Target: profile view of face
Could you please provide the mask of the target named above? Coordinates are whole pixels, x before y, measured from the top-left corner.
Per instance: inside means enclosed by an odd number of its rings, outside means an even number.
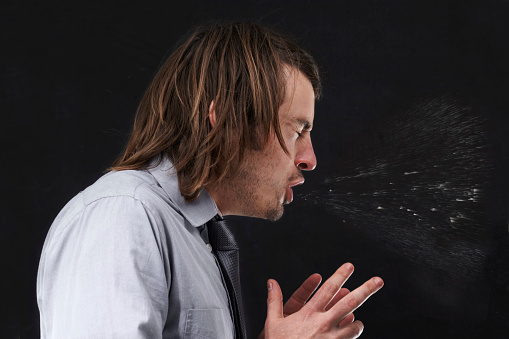
[[[316,166],[316,159],[313,149],[310,134],[313,125],[315,96],[311,83],[300,71],[293,69],[289,73],[286,84],[286,96],[283,103],[279,109],[279,119],[282,136],[289,153],[285,153],[274,132],[263,150],[248,150],[245,155],[245,159],[239,169],[226,183],[233,207],[240,215],[263,218],[275,221],[283,215],[284,205],[293,202],[293,192],[292,187],[304,183],[303,170],[313,170]]]

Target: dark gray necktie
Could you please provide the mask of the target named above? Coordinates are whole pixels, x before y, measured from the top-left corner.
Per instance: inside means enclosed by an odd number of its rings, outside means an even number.
[[[239,267],[239,248],[231,231],[227,228],[226,221],[218,215],[207,223],[209,240],[213,251],[216,256],[224,278],[231,305],[232,315],[234,319],[236,338],[241,339],[246,338],[243,310],[242,306]]]

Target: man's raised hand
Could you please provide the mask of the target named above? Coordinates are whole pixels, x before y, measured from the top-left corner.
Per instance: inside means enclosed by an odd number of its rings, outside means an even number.
[[[377,277],[373,278],[351,292],[341,287],[353,272],[353,265],[348,263],[343,265],[326,281],[309,302],[305,302],[320,283],[321,278],[317,274],[310,276],[292,296],[283,308],[281,289],[275,280],[269,279],[268,284],[267,315],[264,331],[265,338],[357,338],[362,333],[363,325],[360,321],[354,321],[353,312],[366,300],[383,286],[383,280]]]

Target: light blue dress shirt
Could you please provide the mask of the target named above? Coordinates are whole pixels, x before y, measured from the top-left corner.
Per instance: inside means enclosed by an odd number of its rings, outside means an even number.
[[[209,244],[206,230],[200,227],[217,214],[217,207],[205,189],[194,203],[186,203],[180,193],[176,176],[169,161],[164,158],[158,166],[147,170],[110,172],[72,199],[59,214],[50,228],[42,251],[37,279],[37,299],[40,312],[41,339],[103,338],[234,338],[234,329],[229,309],[228,296]]]

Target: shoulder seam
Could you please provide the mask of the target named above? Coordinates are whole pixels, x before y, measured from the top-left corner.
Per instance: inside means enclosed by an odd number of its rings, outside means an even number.
[[[104,199],[109,198],[118,198],[122,197],[131,198],[134,200],[138,201],[142,204],[145,209],[149,210],[152,215],[152,217],[154,217],[154,213],[141,199],[137,198],[133,195],[123,194],[111,195],[107,195],[99,197],[98,198],[88,202],[85,202],[84,196],[80,193],[82,195],[83,205],[81,209],[71,217],[67,223],[62,228],[59,233],[55,234],[55,239],[59,237],[61,234],[68,226],[79,214],[83,213],[86,208],[92,204]],[[136,191],[136,190],[139,185],[133,190]],[[159,224],[157,224],[158,228],[159,229],[160,229]]]

